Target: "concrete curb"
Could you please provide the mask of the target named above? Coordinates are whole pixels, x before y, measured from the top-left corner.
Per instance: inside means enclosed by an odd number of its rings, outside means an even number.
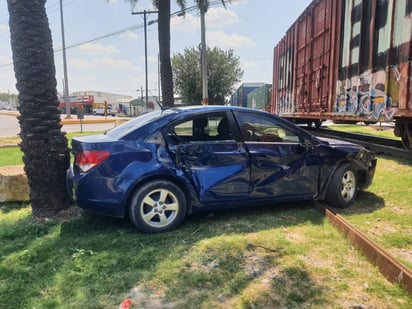
[[[17,165],[15,166],[8,166],[0,167],[0,202],[10,202],[25,201],[29,200],[29,186],[27,181],[27,177],[24,171],[24,165]]]

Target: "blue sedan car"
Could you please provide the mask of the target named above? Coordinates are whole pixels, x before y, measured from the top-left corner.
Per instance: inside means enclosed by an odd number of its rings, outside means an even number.
[[[323,200],[335,207],[347,207],[353,203],[358,190],[368,187],[372,182],[376,165],[376,157],[362,146],[346,142],[315,137],[288,121],[266,112],[244,108],[220,106],[200,106],[168,109],[145,114],[127,122],[103,134],[73,138],[72,143],[73,163],[67,173],[67,185],[69,193],[79,207],[95,213],[117,217],[129,216],[136,228],[144,233],[154,233],[168,231],[180,225],[187,215],[196,211],[220,207],[247,205],[251,203],[300,201],[305,200]]]

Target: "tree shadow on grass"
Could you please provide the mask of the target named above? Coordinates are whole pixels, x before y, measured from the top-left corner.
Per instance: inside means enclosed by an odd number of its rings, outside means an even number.
[[[376,211],[385,207],[385,200],[381,197],[380,197],[373,193],[365,191],[359,191],[356,200],[352,205],[347,208],[340,208],[330,207],[335,213],[343,215],[358,215],[372,213]]]
[[[4,214],[6,214],[10,212],[28,207],[29,204],[30,206],[30,202],[26,201],[28,202],[6,202],[0,203],[0,212]]]
[[[189,291],[200,291],[204,296],[195,296],[195,304],[206,304],[218,294],[222,292],[229,298],[240,293],[257,279],[256,274],[247,273],[242,266],[255,255],[243,255],[242,250],[247,250],[247,244],[242,240],[239,246],[241,251],[231,251],[232,237],[243,239],[244,235],[255,234],[263,231],[299,225],[309,221],[318,224],[322,224],[322,217],[308,205],[295,206],[290,204],[273,206],[263,206],[207,213],[190,216],[180,228],[167,233],[147,235],[136,231],[128,220],[115,219],[84,213],[81,217],[65,222],[37,222],[29,216],[8,224],[7,231],[0,235],[3,246],[0,250],[1,261],[0,270],[0,280],[4,283],[0,287],[0,304],[5,307],[57,307],[61,306],[83,308],[88,308],[92,300],[94,307],[109,307],[119,303],[132,288],[143,282],[158,282],[160,290],[165,285],[173,286],[164,296],[169,299],[174,297],[183,300]],[[278,244],[273,244],[275,251],[272,257],[270,252],[259,258],[267,258],[273,261],[282,256],[283,241]],[[211,239],[218,239],[219,246],[209,252],[203,252],[201,248]],[[193,303],[183,301],[183,307],[192,308]],[[217,259],[220,267],[211,267],[213,259]],[[227,269],[231,269],[229,275],[225,274]],[[200,260],[191,261],[200,255]]]
[[[327,294],[329,287],[311,275],[311,270],[300,257],[305,255],[306,247],[312,247],[310,243],[291,242],[286,233],[296,227],[315,225],[322,226],[326,220],[314,207],[313,203],[303,202],[249,207],[199,213],[188,217],[181,227],[171,232],[149,235],[138,232],[128,220],[112,218],[85,213],[73,220],[64,222],[34,223],[28,218],[17,220],[12,227],[17,230],[4,235],[0,239],[7,249],[0,249],[1,262],[0,271],[0,304],[4,307],[39,307],[44,308],[61,307],[82,308],[99,307],[104,308],[117,306],[125,297],[131,297],[134,304],[139,304],[139,308],[151,308],[155,301],[163,305],[175,304],[174,308],[209,307],[220,303],[237,308],[254,306],[267,308],[280,307],[296,308],[314,305],[321,307],[333,307]],[[291,259],[297,263],[291,265]]]

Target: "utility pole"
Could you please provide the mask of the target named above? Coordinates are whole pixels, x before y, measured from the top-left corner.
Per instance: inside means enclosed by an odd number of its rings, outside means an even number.
[[[161,90],[161,85],[160,70],[160,53],[158,53],[158,102],[161,102],[160,96]]]
[[[144,28],[145,48],[145,75],[146,99],[146,105],[148,101],[148,71],[147,52],[147,14],[156,13],[158,13],[158,11],[148,11],[144,10],[143,12],[132,12],[132,15],[143,15],[144,23]],[[148,23],[150,24],[154,23],[152,22]]]
[[[64,30],[63,9],[62,4],[62,0],[60,0],[60,8],[61,22],[62,42],[63,63],[64,69],[64,87],[63,92],[66,111],[66,118],[70,119],[71,117],[70,104],[69,98],[68,81],[67,71],[66,54],[65,41]]]
[[[202,0],[202,4],[200,6],[201,31],[201,63],[202,71],[201,69],[202,75],[202,104],[204,105],[208,105],[208,88],[207,71],[206,50],[205,26],[205,14],[207,10],[206,5],[206,0]]]

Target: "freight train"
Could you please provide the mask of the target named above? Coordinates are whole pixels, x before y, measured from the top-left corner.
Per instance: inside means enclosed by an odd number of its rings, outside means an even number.
[[[336,123],[350,123],[363,122],[367,124],[379,122],[394,122],[394,134],[400,137],[405,148],[412,151],[412,0],[313,0],[287,31],[285,35],[274,48],[273,79],[270,112],[278,114],[296,122],[319,126],[325,120],[332,120]]]

